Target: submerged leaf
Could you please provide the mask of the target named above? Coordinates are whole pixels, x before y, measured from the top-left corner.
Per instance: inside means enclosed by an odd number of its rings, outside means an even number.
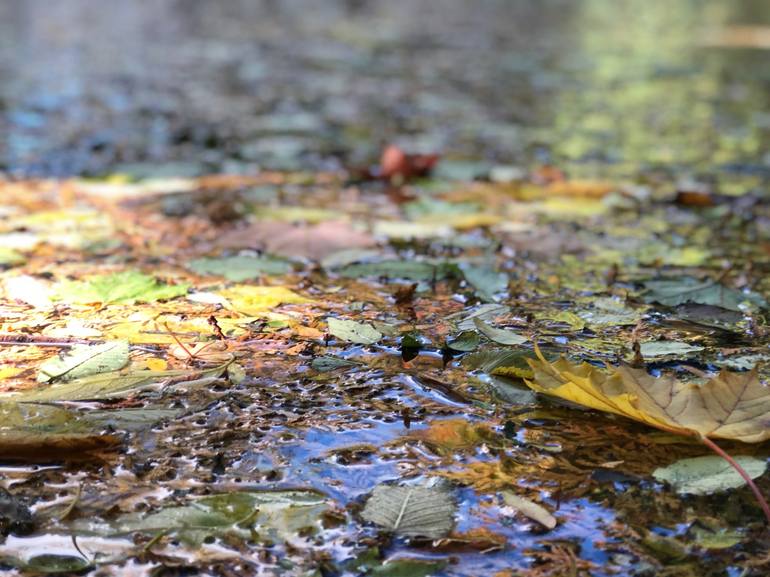
[[[354,321],[339,319],[330,316],[327,320],[329,333],[338,338],[349,342],[367,345],[376,343],[383,337],[382,333],[377,330],[369,324],[359,323]]]
[[[519,496],[512,492],[507,490],[502,492],[503,499],[505,504],[515,509],[522,514],[549,529],[555,528],[557,524],[556,518],[542,506],[526,498]]]
[[[282,491],[247,491],[226,493],[208,496],[193,500],[190,504],[165,508],[153,514],[130,513],[119,518],[112,524],[111,532],[118,534],[129,532],[172,533],[191,545],[200,545],[207,537],[228,534],[240,535],[243,539],[254,535],[253,530],[271,532],[285,539],[295,538],[299,533],[320,529],[321,516],[328,508],[325,497],[321,494],[310,490],[286,490]]]
[[[3,393],[13,400],[23,402],[76,401],[105,399],[125,396],[132,392],[169,384],[179,385],[194,382],[199,382],[219,376],[226,370],[229,362],[220,366],[198,371],[182,370],[155,371],[141,370],[128,372],[120,371],[96,374],[17,393]]]
[[[37,381],[42,382],[49,382],[53,380],[69,381],[78,378],[96,374],[119,370],[129,362],[129,346],[127,340],[118,340],[96,345],[76,345],[62,357],[55,357],[47,361],[40,366]]]
[[[655,302],[672,307],[687,303],[718,306],[728,310],[741,311],[741,303],[749,303],[756,306],[763,307],[767,305],[766,301],[760,296],[754,293],[745,293],[710,280],[702,281],[689,277],[676,280],[650,281],[644,284],[648,292],[645,296],[646,302]]]
[[[714,455],[702,457],[683,459],[663,468],[658,468],[652,474],[658,481],[669,483],[678,493],[702,495],[720,492],[745,486],[746,482],[734,468],[721,457]],[[739,456],[734,459],[746,472],[753,479],[763,475],[767,468],[767,460],[749,456]]]
[[[376,524],[399,535],[436,539],[446,536],[453,528],[456,505],[449,490],[441,487],[400,486],[380,484],[375,488],[361,514],[365,520]]]
[[[479,318],[474,318],[474,323],[477,329],[489,339],[497,343],[505,345],[517,345],[525,343],[528,339],[512,331],[493,327]]]
[[[314,359],[311,363],[312,368],[320,372],[327,372],[341,368],[346,368],[359,365],[359,363],[345,359],[331,356],[322,356]]]

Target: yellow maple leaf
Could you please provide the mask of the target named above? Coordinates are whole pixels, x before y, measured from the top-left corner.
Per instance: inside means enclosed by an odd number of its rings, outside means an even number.
[[[306,303],[311,301],[284,287],[278,286],[263,286],[237,285],[221,291],[217,293],[227,299],[232,309],[247,315],[256,315],[269,310],[281,304],[299,304]]]
[[[734,373],[723,371],[703,384],[684,382],[669,376],[655,378],[643,370],[624,366],[604,370],[586,363],[575,365],[563,358],[551,363],[536,349],[538,359],[529,361],[534,373],[533,379],[524,381],[533,390],[587,407],[624,416],[665,431],[703,438],[717,438],[756,443],[770,438],[770,390],[761,383],[756,372]]]

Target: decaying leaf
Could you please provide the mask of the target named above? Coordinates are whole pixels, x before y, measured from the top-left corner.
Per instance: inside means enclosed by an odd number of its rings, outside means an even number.
[[[121,397],[140,390],[171,385],[180,386],[184,384],[207,382],[218,377],[227,369],[227,364],[198,371],[184,370],[153,371],[149,370],[128,370],[94,374],[65,382],[60,382],[47,386],[16,393],[3,393],[8,399],[21,402],[46,402],[95,400]]]
[[[128,532],[141,532],[153,534],[172,534],[192,545],[199,545],[208,537],[230,533],[246,537],[254,535],[252,529],[275,535],[285,539],[295,538],[300,531],[307,532],[320,529],[320,518],[328,508],[324,495],[311,490],[269,491],[233,492],[207,496],[196,499],[185,505],[168,507],[151,514],[132,513],[121,516],[104,529],[105,533],[124,534]],[[83,529],[92,530],[89,524],[81,523]]]
[[[645,287],[648,291],[645,297],[648,302],[656,302],[668,306],[675,306],[687,303],[718,306],[730,310],[741,311],[741,303],[748,303],[756,306],[763,307],[767,305],[766,301],[760,296],[754,293],[744,292],[731,288],[710,280],[700,281],[689,276],[681,279],[653,281],[645,282]]]
[[[644,370],[623,366],[611,369],[601,369],[586,363],[575,365],[562,358],[551,364],[537,348],[538,359],[529,361],[534,373],[534,379],[525,381],[533,390],[602,411],[618,414],[666,431],[692,436],[728,439],[752,443],[756,443],[770,438],[770,390],[760,382],[757,371],[734,373],[723,371],[703,384],[681,381],[669,376],[653,377]]]
[[[188,266],[191,270],[201,275],[218,275],[235,282],[240,282],[257,277],[263,274],[276,275],[286,274],[291,271],[291,265],[287,261],[275,258],[265,257],[234,256],[219,258],[202,258],[191,261]]]
[[[129,362],[129,345],[127,340],[117,340],[95,345],[77,345],[61,357],[55,357],[47,361],[40,366],[37,381],[42,382],[49,382],[55,380],[68,381],[95,374],[119,370]]]
[[[489,339],[497,343],[505,345],[517,345],[525,343],[528,339],[512,331],[493,327],[479,318],[474,318],[474,323],[476,328]]]
[[[530,500],[520,496],[508,490],[501,491],[505,504],[515,509],[522,514],[549,529],[555,528],[557,524],[556,518],[542,506]]]
[[[722,458],[714,455],[683,459],[665,467],[656,469],[652,475],[659,481],[669,483],[678,493],[702,495],[720,492],[744,486],[746,482],[734,468]],[[748,474],[754,479],[764,474],[767,468],[767,460],[749,456],[739,456],[734,458]]]
[[[336,337],[349,342],[368,345],[378,342],[384,335],[369,324],[329,317],[327,320],[330,334]]]
[[[361,514],[365,520],[376,524],[399,535],[436,539],[446,536],[453,527],[456,505],[450,491],[444,487],[399,486],[383,484],[376,486]]]
[[[45,405],[21,404],[3,401],[0,405],[0,459],[31,462],[56,461],[85,461],[92,460],[102,453],[117,449],[122,443],[121,436],[111,433],[105,433],[73,411],[67,409]]]

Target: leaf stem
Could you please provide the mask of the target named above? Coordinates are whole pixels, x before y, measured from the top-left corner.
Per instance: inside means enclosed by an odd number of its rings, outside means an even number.
[[[770,523],[770,506],[759,490],[755,483],[745,470],[727,453],[711,440],[704,436],[700,436],[700,440],[708,447],[730,464],[741,476],[746,482],[754,494],[755,497],[762,509],[769,523]]]

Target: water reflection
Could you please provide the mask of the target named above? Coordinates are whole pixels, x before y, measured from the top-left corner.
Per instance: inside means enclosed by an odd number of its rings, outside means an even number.
[[[180,171],[248,170],[260,165],[288,169],[334,166],[370,160],[383,141],[400,140],[420,149],[441,150],[451,155],[527,165],[544,160],[569,165],[575,173],[635,173],[639,167],[674,167],[708,174],[721,165],[767,171],[769,70],[763,64],[766,52],[701,47],[703,31],[734,23],[761,25],[770,10],[764,2],[663,2],[583,0],[444,2],[393,0],[386,3],[363,0],[310,1],[236,0],[225,2],[158,0],[153,2],[8,0],[0,4],[0,60],[3,142],[0,146],[0,166],[29,173],[105,172],[138,163],[185,162]]]

